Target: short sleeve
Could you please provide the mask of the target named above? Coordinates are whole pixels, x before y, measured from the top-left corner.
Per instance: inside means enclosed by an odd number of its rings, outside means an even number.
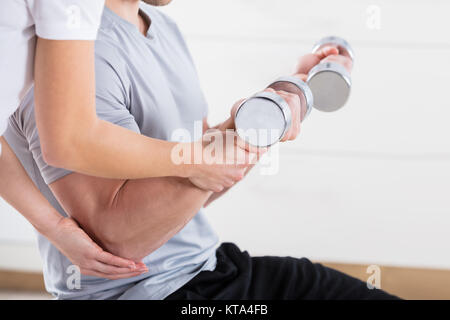
[[[54,40],[95,40],[100,23],[104,5],[104,0],[28,0],[28,5],[35,24],[36,33],[39,37]]]
[[[40,174],[47,185],[58,179],[70,173],[70,171],[50,166],[44,161],[34,113],[34,88],[32,88],[28,94],[24,98],[21,104],[14,114],[10,117],[8,127],[5,133],[5,138],[19,159],[28,158],[32,159],[39,170],[39,172],[33,172],[33,174]],[[26,165],[22,162],[30,175],[30,169],[34,167],[32,163]]]
[[[21,112],[18,108],[15,113],[12,114],[8,120],[7,128],[3,135],[6,141],[9,145],[21,163],[32,180],[36,183],[36,177],[33,171],[33,158],[29,150],[29,145],[21,127],[21,123],[20,118]]]

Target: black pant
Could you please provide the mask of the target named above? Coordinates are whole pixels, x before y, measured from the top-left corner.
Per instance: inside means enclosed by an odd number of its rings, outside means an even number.
[[[368,289],[366,283],[335,270],[326,267],[319,264],[314,264],[305,258],[299,259],[288,257],[250,257],[247,252],[243,252],[235,245],[231,243],[223,243],[217,250],[217,268],[213,271],[204,271],[200,273],[184,286],[165,299],[172,300],[199,300],[203,299],[214,300],[251,300],[255,299],[268,300],[327,299],[397,299],[396,297],[378,289]]]

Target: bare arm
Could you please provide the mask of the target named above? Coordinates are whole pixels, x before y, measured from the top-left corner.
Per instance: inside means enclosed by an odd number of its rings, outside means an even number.
[[[194,186],[188,179],[175,177],[151,178],[136,180],[115,180],[92,177],[77,173],[73,173],[58,180],[50,185],[53,192],[66,211],[79,222],[89,235],[102,244],[103,248],[111,252],[133,260],[138,261],[161,246],[186,225],[195,215],[212,193],[202,190]]]
[[[191,177],[202,180],[207,188],[211,185],[210,180],[223,185],[227,180],[235,180],[239,170],[234,166],[223,164],[201,164],[192,165],[184,163],[176,164],[171,160],[171,153],[176,143],[146,137],[98,118],[96,114],[95,99],[94,41],[57,41],[38,38],[35,59],[35,111],[37,126],[40,137],[43,157],[49,165],[99,177],[123,179],[133,179],[151,177],[170,176]]]
[[[130,266],[135,264],[132,261],[116,257],[104,251],[89,238],[77,225],[74,221],[63,217],[55,210],[30,179],[19,161],[5,140],[1,137],[2,152],[0,156],[0,196],[4,199],[23,215],[40,233],[46,237],[64,254],[75,264],[82,269],[83,274],[92,275],[113,279],[131,277],[139,274],[136,268],[131,269]]]
[[[44,196],[39,191],[30,179],[19,161],[2,136],[0,140],[2,147],[2,151],[0,157],[0,175],[1,179],[0,188],[0,196],[20,212],[25,213],[24,215],[29,221],[41,234],[46,235],[56,228],[62,217],[48,202]],[[19,195],[26,195],[26,200]]]
[[[168,175],[187,176],[186,167],[174,165],[170,160],[170,155],[173,143],[149,138],[112,124],[97,118],[95,104],[94,41],[58,41],[39,38],[37,44],[35,62],[35,84],[36,118],[42,146],[43,155],[47,163],[57,167],[61,167],[88,174],[114,178],[137,178]]]

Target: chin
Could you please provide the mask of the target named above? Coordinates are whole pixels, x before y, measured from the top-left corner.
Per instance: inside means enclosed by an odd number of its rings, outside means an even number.
[[[155,6],[164,6],[170,3],[173,0],[141,0],[148,4]]]

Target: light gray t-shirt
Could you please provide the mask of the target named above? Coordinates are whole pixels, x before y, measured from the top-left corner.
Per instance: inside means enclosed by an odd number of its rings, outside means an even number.
[[[142,35],[134,25],[121,18],[105,7],[96,45],[96,99],[97,113],[100,118],[148,136],[169,141],[174,131],[181,128],[189,131],[194,136],[194,122],[202,120],[207,114],[207,105],[201,90],[194,65],[185,43],[175,23],[166,16],[149,5],[141,4],[141,12],[152,20],[147,36]],[[65,257],[43,236],[38,235],[39,249],[44,262],[44,276],[47,290],[60,299],[106,299],[110,298],[135,299],[163,299],[186,283],[202,270],[214,270],[216,263],[215,250],[219,240],[201,210],[186,226],[166,243],[143,260],[148,267],[149,273],[133,278],[113,281],[89,276],[81,276],[81,290],[67,288],[67,281],[72,274],[67,272],[71,262]],[[5,137],[24,166],[27,172],[45,196],[62,215],[66,215],[47,185],[70,173],[69,171],[49,166],[43,161],[34,115],[33,91],[29,92],[19,108],[10,119]]]

